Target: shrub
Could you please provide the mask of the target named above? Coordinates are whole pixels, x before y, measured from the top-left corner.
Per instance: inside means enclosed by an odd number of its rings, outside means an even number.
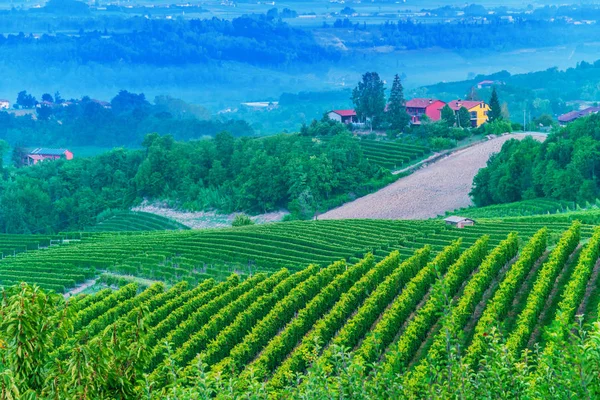
[[[235,227],[246,226],[253,225],[256,223],[247,215],[243,214],[240,214],[236,215],[232,223],[232,226]]]

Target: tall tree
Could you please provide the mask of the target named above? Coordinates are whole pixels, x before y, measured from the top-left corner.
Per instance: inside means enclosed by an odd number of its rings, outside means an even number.
[[[471,117],[469,112],[467,108],[463,107],[462,107],[458,110],[457,115],[457,124],[459,127],[466,128],[471,126]]]
[[[441,119],[445,121],[448,125],[449,126],[454,126],[454,125],[456,121],[455,111],[446,104],[441,110]]]
[[[490,123],[491,122],[502,119],[502,110],[500,102],[495,88],[494,87],[490,98],[490,102],[489,104],[491,109],[488,115],[488,119]]]
[[[403,89],[399,75],[396,73],[393,83],[389,98],[387,116],[392,129],[397,130],[403,130],[408,124],[410,120],[410,117],[406,111]]]
[[[377,72],[368,72],[363,75],[362,79],[352,93],[352,100],[355,106],[355,110],[359,119],[370,118],[371,130],[379,125],[382,119],[385,107],[385,92],[384,84]]]
[[[18,93],[17,102],[17,104],[23,108],[29,109],[34,107],[37,103],[37,101],[34,96],[33,97],[30,93],[29,95],[25,90]]]

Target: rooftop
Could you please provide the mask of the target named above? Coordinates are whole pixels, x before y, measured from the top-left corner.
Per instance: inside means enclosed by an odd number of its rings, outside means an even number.
[[[332,110],[331,112],[335,113],[343,117],[348,117],[355,116],[357,115],[354,109],[348,109],[346,110]]]
[[[67,151],[69,150],[65,149],[51,148],[36,148],[34,149],[30,149],[29,148],[28,153],[32,155],[34,154],[43,155],[47,155],[58,156],[62,155]]]
[[[436,99],[416,98],[410,100],[406,102],[406,107],[417,108],[425,108],[432,104],[436,102],[441,102],[441,100]]]
[[[469,109],[476,107],[485,102],[481,101],[477,101],[459,100],[454,100],[450,102],[449,101],[448,106],[453,110],[457,111],[462,107]]]
[[[584,117],[588,115],[593,114],[600,112],[600,107],[589,107],[587,108],[582,110],[576,111],[572,111],[568,113],[562,115],[558,117],[558,121],[563,123],[572,121],[579,118]]]
[[[457,223],[465,221],[472,221],[472,219],[464,217],[456,216],[452,216],[445,218],[444,221],[452,223]]]

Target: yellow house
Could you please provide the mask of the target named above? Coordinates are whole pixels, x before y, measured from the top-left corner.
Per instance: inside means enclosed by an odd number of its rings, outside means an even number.
[[[469,111],[470,115],[471,125],[474,127],[478,127],[484,123],[488,121],[488,114],[490,110],[490,106],[483,101],[454,100],[448,103],[448,106],[457,113],[461,107],[465,107]]]

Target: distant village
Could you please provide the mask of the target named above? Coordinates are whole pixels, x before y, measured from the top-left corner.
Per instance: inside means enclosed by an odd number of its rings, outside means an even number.
[[[426,119],[432,121],[439,121],[441,118],[441,110],[447,105],[454,111],[457,116],[460,109],[464,107],[468,110],[470,117],[469,124],[473,127],[478,127],[487,122],[490,107],[485,101],[455,100],[447,103],[438,99],[417,98],[406,101],[406,111],[411,118],[411,125],[420,125]],[[346,110],[333,110],[328,113],[328,117],[333,120],[346,124],[354,124],[363,122],[358,120],[357,113],[351,108]]]

